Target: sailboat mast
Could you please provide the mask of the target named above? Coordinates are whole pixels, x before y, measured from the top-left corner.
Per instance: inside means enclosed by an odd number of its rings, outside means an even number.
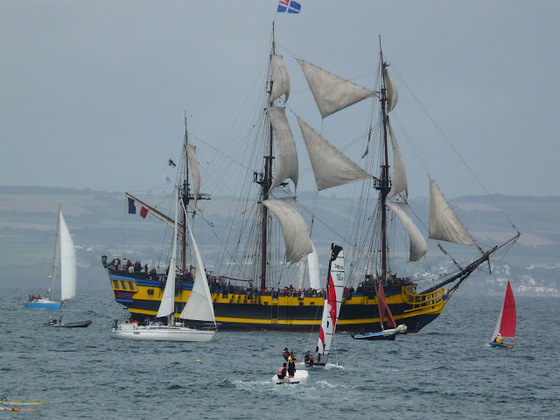
[[[381,281],[385,281],[387,277],[387,204],[387,196],[390,190],[389,171],[388,142],[388,131],[387,127],[388,123],[387,106],[387,81],[386,70],[387,64],[384,60],[381,43],[381,37],[379,37],[381,70],[382,76],[382,82],[380,99],[381,104],[383,131],[383,161],[381,167],[381,175],[376,187],[380,193],[381,217]]]
[[[262,179],[260,180],[262,201],[269,199],[269,191],[272,184],[272,170],[273,148],[273,129],[269,120],[268,153],[269,154],[264,156],[264,174]],[[266,206],[261,205],[261,268],[260,277],[261,283],[260,287],[263,292],[266,288],[266,278],[267,256],[268,249],[267,245],[268,239],[268,210]],[[272,94],[272,77],[269,75],[268,82],[268,90],[269,98],[268,103],[271,107],[273,101],[270,99]],[[270,62],[272,61],[272,57],[275,53],[274,27],[274,23],[273,21],[272,38],[272,45],[270,57]]]
[[[181,262],[182,272],[186,274],[186,251],[187,247],[186,232],[186,211],[190,198],[190,188],[188,180],[189,175],[188,164],[188,155],[187,150],[188,142],[187,119],[185,114],[184,121],[185,126],[184,143],[183,150],[184,156],[184,160],[185,164],[183,168],[184,172],[182,189],[182,193],[181,195],[184,206],[185,211],[182,211],[181,240]]]

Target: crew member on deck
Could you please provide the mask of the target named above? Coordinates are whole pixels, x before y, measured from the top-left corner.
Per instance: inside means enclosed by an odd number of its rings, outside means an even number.
[[[278,369],[277,374],[278,378],[280,379],[284,379],[286,375],[287,370],[286,367],[287,364],[285,363],[283,363],[283,366]]]
[[[307,365],[311,365],[315,364],[316,360],[314,355],[311,355],[310,351],[308,350],[304,357],[305,364]]]
[[[294,358],[291,356],[289,356],[288,361],[288,373],[290,378],[293,378],[295,374],[296,370]]]
[[[503,342],[501,334],[499,333],[496,337],[494,341],[496,344],[500,344],[500,346]]]

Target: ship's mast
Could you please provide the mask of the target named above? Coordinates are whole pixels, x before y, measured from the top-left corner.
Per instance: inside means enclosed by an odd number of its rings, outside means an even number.
[[[269,120],[269,135],[267,141],[268,155],[264,155],[264,170],[262,174],[255,173],[255,181],[261,186],[261,202],[268,199],[271,185],[272,185],[272,173],[273,147],[273,129]],[[260,281],[260,288],[263,292],[266,288],[267,257],[268,249],[268,210],[266,206],[261,205],[261,252]],[[270,74],[267,82],[268,102],[268,106],[272,106],[274,101],[270,100],[272,92],[272,78]],[[273,21],[272,34],[272,45],[270,57],[270,62],[272,61],[272,57],[275,53],[274,26]]]
[[[183,169],[184,171],[183,182],[181,194],[181,198],[183,202],[185,210],[186,210],[190,200],[192,198],[190,193],[188,155],[187,151],[188,141],[187,118],[185,114],[184,121],[185,127],[183,151],[184,155],[183,157],[185,164]],[[181,240],[181,262],[182,272],[186,274],[186,251],[187,247],[186,236],[186,211],[183,211],[182,213]]]
[[[387,277],[387,263],[388,259],[387,250],[387,207],[386,203],[388,194],[390,190],[389,169],[388,144],[388,128],[387,99],[387,82],[386,69],[388,65],[384,60],[381,43],[381,37],[379,37],[381,70],[382,76],[382,83],[380,96],[382,117],[383,135],[382,143],[383,149],[383,160],[381,166],[381,171],[380,178],[376,183],[375,188],[380,191],[381,229],[381,281],[385,282]]]

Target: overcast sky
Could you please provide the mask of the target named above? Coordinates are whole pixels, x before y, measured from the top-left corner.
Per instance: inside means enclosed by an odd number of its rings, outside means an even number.
[[[212,1],[168,0],[146,1],[0,0],[0,185],[65,187],[123,192],[162,187],[161,176],[169,157],[178,158],[183,132],[183,113],[189,114],[189,129],[198,148],[202,169],[218,173],[226,164],[224,155],[235,155],[239,137],[250,129],[253,115],[249,110],[261,93],[277,0]],[[463,183],[465,172],[446,162],[452,151],[439,149],[442,141],[428,132],[425,114],[422,121],[415,97],[484,185],[488,192],[521,195],[560,195],[560,82],[560,1],[416,1],[301,0],[300,15],[276,15],[276,41],[291,70],[299,71],[292,56],[300,56],[321,67],[372,88],[378,64],[378,36],[383,38],[383,48],[401,92],[395,118],[416,141],[416,147],[435,169],[430,170],[446,195],[485,194],[482,189]],[[298,87],[300,75],[292,79],[293,100],[310,95],[304,86]],[[210,193],[223,195],[235,187],[223,184],[215,189],[206,184]],[[420,181],[414,166],[407,171],[414,188]],[[303,107],[296,112],[313,114],[313,125],[318,124],[317,110]],[[342,124],[335,118],[324,122],[323,131]],[[404,139],[401,145],[405,159],[411,154]],[[329,139],[341,148],[349,139]],[[311,190],[313,183],[302,183],[299,190]],[[300,167],[310,167],[307,160],[300,159]]]

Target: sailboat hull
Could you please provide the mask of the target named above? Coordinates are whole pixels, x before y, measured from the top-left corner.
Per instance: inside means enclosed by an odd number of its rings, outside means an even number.
[[[324,301],[322,296],[307,296],[303,298],[288,296],[252,295],[243,291],[228,293],[213,291],[212,296],[216,318],[221,330],[269,330],[282,331],[317,332],[320,326]],[[126,273],[108,268],[109,279],[117,302],[128,308],[133,319],[142,322],[155,318],[166,282],[153,279],[141,273]],[[425,294],[414,294],[403,287],[402,290],[386,290],[387,300],[397,323],[407,325],[407,333],[415,333],[434,320],[442,312],[445,305],[444,288]],[[337,327],[337,332],[359,332],[364,331],[375,332],[380,330],[377,300],[374,296],[356,293],[350,298],[344,298]],[[177,282],[176,304],[179,306],[188,300],[193,283]]]
[[[134,323],[131,323],[118,326],[112,329],[111,338],[120,339],[125,339],[141,341],[159,341],[204,342],[211,341],[216,334],[216,330],[201,330],[187,327],[169,326],[162,325],[140,326]]]
[[[272,376],[272,382],[278,385],[287,384],[298,384],[302,383],[306,381],[309,375],[307,371],[303,370],[296,370],[296,371],[293,377],[291,378],[288,376],[284,377],[283,379],[279,379],[277,375]]]
[[[37,299],[32,301],[26,300],[24,304],[25,308],[40,309],[50,309],[57,310],[61,309],[63,303],[59,302],[53,301],[49,299]]]

